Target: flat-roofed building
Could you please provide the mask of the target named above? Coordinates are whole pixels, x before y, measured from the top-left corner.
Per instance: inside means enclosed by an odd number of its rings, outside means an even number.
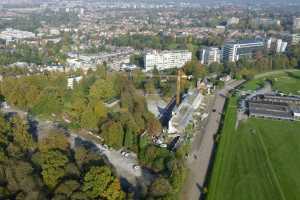
[[[163,70],[175,68],[181,68],[183,65],[192,60],[192,53],[188,51],[184,50],[179,50],[175,51],[165,51],[157,52],[159,51],[154,51],[150,53],[146,53],[144,56],[144,59],[145,71],[150,71],[154,69],[155,67],[159,70]]]
[[[211,65],[209,64],[213,63],[220,63],[221,59],[221,50],[219,48],[215,47],[207,47],[209,48],[205,48],[201,50],[201,62],[200,60],[201,64]]]
[[[35,38],[35,34],[31,32],[18,30],[9,28],[7,28],[7,29],[1,32],[0,35],[0,39],[5,40],[7,44],[14,41],[17,41],[25,39],[30,39]]]
[[[299,119],[300,115],[300,97],[296,96],[283,96],[275,94],[260,94],[252,97],[247,100],[249,117],[250,116],[255,117],[260,117],[276,119],[290,120],[294,120]]]
[[[293,20],[293,31],[298,32],[300,32],[300,17],[294,17]]]
[[[226,43],[223,48],[223,61],[231,62],[235,62],[239,60],[240,58],[245,57],[251,58],[254,56],[256,52],[261,51],[265,48],[265,42],[260,40],[249,40],[245,41],[241,41],[236,43],[230,42],[231,43]]]
[[[293,113],[291,109],[289,108],[288,104],[284,103],[275,102],[259,101],[261,102],[250,101],[249,104],[249,115],[255,117],[260,117],[278,119],[293,120]]]
[[[291,39],[291,43],[292,45],[296,45],[300,44],[300,33],[294,33],[293,35],[292,33]]]

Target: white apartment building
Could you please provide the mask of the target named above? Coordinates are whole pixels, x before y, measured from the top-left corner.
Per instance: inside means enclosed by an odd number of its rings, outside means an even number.
[[[219,48],[215,47],[208,47],[210,48],[206,48],[202,49],[201,54],[201,62],[200,60],[201,64],[211,65],[210,64],[215,62],[217,63],[220,63],[221,59],[221,50]]]
[[[179,50],[175,51],[165,51],[157,52],[159,51],[154,51],[150,53],[146,53],[144,57],[145,71],[150,71],[154,69],[155,67],[159,70],[163,70],[175,68],[180,68],[189,61],[193,60],[192,59],[192,53],[188,51],[184,50]]]
[[[277,53],[281,53],[285,52],[287,47],[288,43],[282,40],[283,39],[269,38],[266,43],[268,49],[275,51]]]

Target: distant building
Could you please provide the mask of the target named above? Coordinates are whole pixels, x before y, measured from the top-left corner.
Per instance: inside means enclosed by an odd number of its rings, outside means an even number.
[[[286,51],[287,45],[288,43],[282,40],[283,39],[269,38],[266,43],[267,45],[267,49],[271,50],[277,53],[282,53]]]
[[[281,21],[276,19],[268,18],[257,18],[253,20],[253,22],[254,24],[259,26],[260,25],[268,26],[279,25],[281,24]]]
[[[191,61],[192,57],[192,53],[188,51],[182,50],[178,51],[161,51],[163,52],[154,51],[150,53],[146,53],[144,57],[145,69],[145,71],[150,71],[154,69],[155,67],[159,70],[163,70],[175,68],[180,68],[189,61]]]
[[[11,43],[9,42],[17,41],[25,39],[30,39],[35,38],[35,34],[31,32],[18,30],[9,28],[5,29],[7,30],[1,32],[0,35],[0,39],[6,41],[6,44]]]
[[[128,63],[124,63],[122,64],[121,65],[120,70],[128,71],[132,71],[133,70],[138,69],[137,65]]]
[[[96,68],[96,64],[89,60],[85,60],[81,58],[82,59],[74,59],[68,58],[67,60],[66,71],[70,71],[71,70],[75,71],[77,70],[81,70],[85,72],[87,72],[89,70],[95,70]]]
[[[262,94],[254,96],[247,101],[248,106],[248,110],[249,116],[258,117],[270,118],[274,119],[295,120],[299,118],[300,102],[300,97],[292,96],[282,96],[275,94]]]
[[[67,83],[67,87],[70,89],[74,89],[74,83],[78,83],[82,80],[82,76],[78,76],[76,77],[72,77],[68,78]]]
[[[293,31],[298,32],[299,31],[300,33],[300,17],[294,17],[293,20]]]
[[[296,45],[300,43],[300,33],[294,33],[296,34],[292,34],[291,43],[292,45]]]
[[[215,62],[217,63],[220,63],[221,59],[221,50],[219,48],[215,47],[208,47],[210,48],[205,48],[201,50],[201,64],[211,65],[210,64]]]
[[[228,26],[233,25],[240,23],[239,22],[239,18],[235,17],[232,17],[227,20],[227,25],[230,25]]]
[[[243,41],[235,43],[226,43],[223,48],[223,60],[226,61],[231,62],[235,62],[239,60],[239,59],[243,57],[247,57],[252,58],[256,52],[264,50],[265,44],[263,41],[257,40],[252,40],[250,41]]]
[[[51,28],[49,31],[49,34],[52,35],[59,35],[60,34],[60,30],[55,28]]]

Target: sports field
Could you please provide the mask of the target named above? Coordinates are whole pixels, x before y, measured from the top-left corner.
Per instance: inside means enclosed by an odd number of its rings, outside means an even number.
[[[291,93],[296,95],[300,95],[300,71],[296,72],[284,72],[281,74],[274,75],[268,76],[261,78],[252,80],[246,83],[243,87],[244,90],[254,90],[260,87],[264,84],[264,81],[268,79],[272,81],[273,85],[273,89],[276,90],[286,93]]]
[[[223,128],[222,129],[220,143],[217,150],[217,154],[208,190],[208,200],[295,200],[300,199],[300,157],[300,122],[278,121],[252,118],[240,124],[239,128],[235,131],[236,109],[237,102],[235,98],[231,98],[228,104]]]

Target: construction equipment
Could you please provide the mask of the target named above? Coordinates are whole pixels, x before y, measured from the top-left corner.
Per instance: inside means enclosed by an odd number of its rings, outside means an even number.
[[[178,71],[177,80],[176,95],[176,105],[178,106],[180,104],[181,98],[181,81],[182,79],[186,79],[190,80],[192,77],[193,76],[188,76],[184,73],[182,69],[179,69]]]
[[[180,104],[181,100],[181,91],[182,81],[183,79],[187,80],[191,80],[193,77],[194,76],[190,75],[189,76],[184,73],[182,69],[178,69],[177,74],[178,75],[159,75],[149,74],[145,74],[147,78],[172,78],[177,79],[176,86],[176,105],[178,106]],[[130,76],[134,75],[130,72],[129,75]]]

